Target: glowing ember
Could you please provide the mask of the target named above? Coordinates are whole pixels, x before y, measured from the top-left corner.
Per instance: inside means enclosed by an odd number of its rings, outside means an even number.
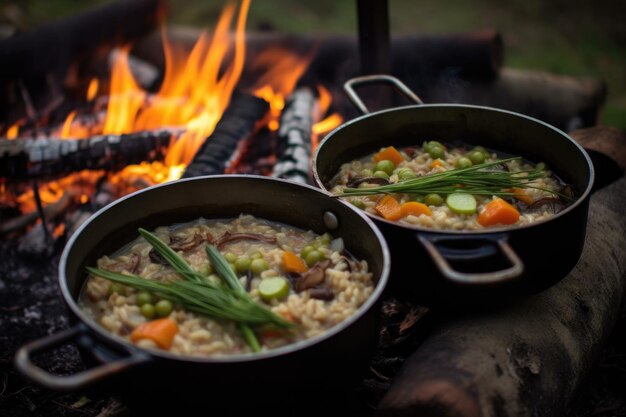
[[[87,101],[92,101],[96,96],[98,92],[99,86],[99,82],[97,78],[93,78],[90,82],[87,91],[86,97]]]
[[[7,130],[6,135],[7,139],[11,140],[16,139],[19,133],[19,128],[18,124],[14,124]]]

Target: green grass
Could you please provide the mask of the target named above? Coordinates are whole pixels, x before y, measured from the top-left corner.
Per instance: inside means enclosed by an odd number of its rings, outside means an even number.
[[[421,0],[389,0],[391,24],[393,34],[428,32],[457,32],[494,27],[502,33],[505,44],[505,65],[516,68],[541,70],[568,75],[592,77],[604,80],[608,87],[608,97],[601,122],[626,130],[626,52],[620,44],[626,44],[626,26],[621,17],[619,3],[608,0],[550,0],[512,0],[505,2],[494,0],[442,0],[437,2]],[[356,33],[355,0],[253,0],[247,27],[269,26],[284,32]],[[19,21],[22,27],[27,28],[109,1],[105,0],[0,0],[1,16],[20,14]],[[208,27],[214,25],[225,0],[170,0],[171,10],[170,23]]]

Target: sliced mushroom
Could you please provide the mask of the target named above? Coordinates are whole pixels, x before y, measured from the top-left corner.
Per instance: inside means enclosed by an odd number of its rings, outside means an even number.
[[[169,263],[153,248],[154,249],[151,249],[149,253],[149,257],[152,262],[156,264],[165,265],[169,265]]]
[[[127,261],[118,261],[108,265],[106,269],[110,271],[119,273],[123,271],[128,271],[131,273],[135,273],[137,268],[139,264],[140,259],[139,255],[132,253]]]
[[[359,269],[358,267],[358,263],[352,260],[345,256],[341,256],[341,259],[345,261],[350,272],[353,272]]]
[[[352,179],[346,184],[347,187],[352,188],[357,188],[360,184],[364,183],[368,183],[380,185],[386,185],[390,184],[388,180],[384,178],[374,177],[356,177]]]
[[[311,298],[316,299],[327,301],[330,301],[334,299],[334,293],[330,288],[326,287],[314,287],[316,288],[311,288],[308,290]]]
[[[553,197],[544,197],[535,201],[527,207],[532,209],[536,209],[548,205],[550,205],[553,211],[556,212],[560,211],[564,206],[563,202],[559,198]]]
[[[320,284],[324,281],[325,277],[325,270],[330,266],[331,262],[329,259],[322,261],[317,263],[307,271],[301,274],[300,278],[296,281],[296,291],[299,292],[312,288]]]
[[[575,192],[574,187],[570,184],[566,184],[559,190],[559,194],[564,195],[567,199],[572,200],[575,196]]]
[[[216,246],[221,249],[222,246],[227,243],[240,240],[255,240],[264,242],[269,243],[276,243],[276,237],[268,237],[260,234],[250,233],[235,233],[225,232],[222,236],[215,241]]]
[[[185,241],[178,239],[175,240],[173,236],[171,239],[170,248],[176,251],[188,251],[196,247],[208,239],[196,232],[193,237],[189,240]]]

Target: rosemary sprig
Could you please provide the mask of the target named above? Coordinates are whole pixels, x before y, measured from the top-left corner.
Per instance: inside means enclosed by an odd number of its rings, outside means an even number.
[[[209,244],[206,249],[211,262],[214,266],[217,273],[226,285],[216,285],[206,280],[204,276],[193,270],[189,264],[177,253],[155,235],[144,229],[139,229],[140,233],[184,280],[163,283],[146,279],[138,276],[121,274],[97,268],[87,267],[87,271],[92,275],[97,276],[141,290],[151,291],[162,297],[182,306],[189,311],[217,318],[235,321],[251,349],[257,353],[260,349],[260,345],[250,325],[270,324],[280,328],[290,328],[294,325],[284,320],[270,310],[251,299],[226,261],[216,247]]]
[[[535,186],[531,182],[545,176],[545,170],[538,168],[513,172],[489,169],[520,158],[514,157],[476,165],[466,168],[455,169],[428,175],[392,184],[366,188],[345,188],[342,194],[335,195],[339,197],[354,196],[363,196],[381,194],[413,193],[426,194],[434,193],[441,194],[448,194],[459,191],[476,195],[515,196],[511,188],[530,188],[537,189],[561,196],[558,192]]]

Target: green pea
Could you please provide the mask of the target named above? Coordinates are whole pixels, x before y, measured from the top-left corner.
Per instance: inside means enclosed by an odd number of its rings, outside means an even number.
[[[420,194],[410,194],[409,197],[412,201],[423,203],[424,203],[424,195]]]
[[[213,272],[212,264],[208,263],[207,264],[200,268],[200,270],[198,271],[201,275],[208,276],[212,274]]]
[[[485,159],[485,154],[479,151],[474,151],[469,154],[469,158],[473,164],[480,164],[484,163]]]
[[[257,252],[252,253],[250,256],[251,260],[264,258],[262,253],[257,251]]]
[[[548,169],[546,164],[543,162],[541,162],[536,164],[535,168],[540,170],[544,170],[544,171]]]
[[[259,275],[264,271],[268,269],[269,269],[269,265],[267,261],[265,259],[259,258],[257,259],[253,259],[250,264],[250,271],[255,275]]]
[[[230,263],[234,263],[237,259],[239,257],[235,254],[231,252],[228,252],[224,254],[224,258]]]
[[[351,204],[358,208],[362,210],[366,208],[366,207],[365,203],[361,200],[350,200]]]
[[[110,295],[114,293],[121,294],[121,295],[124,294],[125,290],[125,286],[121,284],[115,282],[110,284],[108,290],[108,294]]]
[[[490,151],[489,153],[484,147],[480,146],[476,146],[470,151],[473,152],[480,152],[484,154],[486,156],[490,155]]]
[[[317,248],[313,245],[306,245],[301,249],[300,254],[302,258],[305,258],[307,254],[316,249]]]
[[[409,169],[402,169],[398,174],[400,180],[405,181],[417,178],[417,176],[415,172]]]
[[[327,232],[317,238],[325,245],[328,245],[332,240],[332,235],[329,233]]]
[[[384,171],[378,171],[374,172],[373,176],[376,177],[385,179],[389,179],[389,175]]]
[[[443,146],[433,145],[427,151],[431,158],[436,159],[444,159],[445,155],[445,150]]]
[[[465,157],[460,157],[456,162],[455,166],[458,168],[468,168],[472,166],[473,164],[471,160],[469,158]]]
[[[430,148],[434,147],[432,146],[444,148],[443,144],[437,141],[427,141],[426,143],[425,141],[424,147],[423,145],[425,151],[428,152]]]
[[[155,312],[155,308],[153,304],[147,303],[149,304],[144,304],[140,307],[140,311],[141,315],[148,319],[152,319],[154,316]]]
[[[435,193],[430,193],[432,194],[427,194],[424,198],[424,203],[428,205],[437,206],[441,206],[443,203],[443,199],[440,195]]]
[[[236,260],[234,264],[237,271],[237,272],[241,273],[245,272],[249,269],[251,262],[250,258],[243,256],[241,256]]]
[[[136,296],[136,304],[140,306],[141,306],[145,304],[151,304],[153,301],[153,297],[151,293],[144,291],[140,291]]]
[[[361,176],[366,177],[371,177],[373,175],[373,171],[370,169],[363,169],[361,172]]]
[[[312,250],[314,251],[309,252],[305,258],[306,264],[310,267],[311,267],[318,262],[324,259],[324,256],[322,252],[317,250]]]
[[[377,162],[374,168],[374,171],[382,171],[386,173],[387,175],[391,175],[393,172],[395,168],[395,166],[393,162],[389,160],[382,160],[378,162]]]
[[[166,299],[161,299],[163,300],[158,301],[154,307],[155,312],[158,317],[166,317],[170,315],[170,314],[173,310],[173,306],[172,302]]]

